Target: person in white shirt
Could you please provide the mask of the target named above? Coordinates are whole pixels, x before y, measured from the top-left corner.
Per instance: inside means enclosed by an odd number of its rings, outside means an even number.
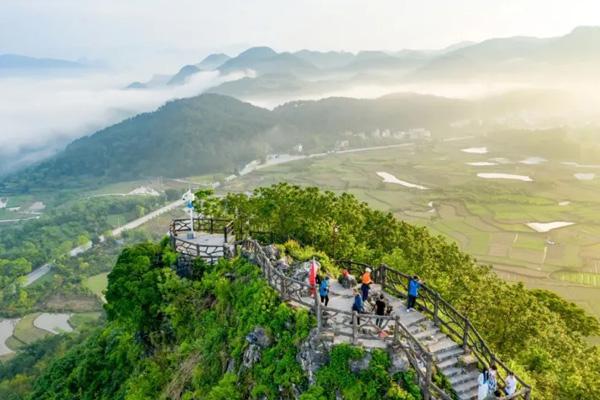
[[[505,381],[505,390],[507,395],[512,395],[516,392],[517,382],[514,373],[510,372],[507,377]]]
[[[488,369],[484,367],[481,372],[478,378],[478,395],[477,399],[479,400],[483,400],[487,397],[489,389],[488,384],[489,377],[489,373]]]

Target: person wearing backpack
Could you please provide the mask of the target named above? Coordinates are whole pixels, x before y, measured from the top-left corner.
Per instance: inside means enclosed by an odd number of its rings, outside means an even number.
[[[354,302],[352,306],[352,310],[354,313],[354,311],[358,313],[359,314],[364,313],[364,305],[363,300],[361,295],[357,289],[354,289]],[[357,318],[357,322],[360,326],[360,318]]]
[[[319,287],[319,294],[321,299],[321,303],[322,303],[327,307],[329,300],[329,283],[330,279],[329,275],[326,275],[322,280]]]
[[[418,292],[423,282],[419,279],[417,275],[414,275],[410,280],[408,284],[408,291],[407,312],[413,311],[415,306],[418,295]]]

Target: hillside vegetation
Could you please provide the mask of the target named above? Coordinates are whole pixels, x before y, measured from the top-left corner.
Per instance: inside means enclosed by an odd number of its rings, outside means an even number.
[[[124,251],[109,278],[106,307],[108,322],[104,328],[51,364],[35,382],[31,398],[95,398],[99,399],[186,398],[289,398],[296,388],[307,388],[305,379],[294,359],[296,346],[307,335],[312,323],[308,315],[280,304],[275,294],[258,277],[259,271],[242,261],[224,262],[213,268],[198,264],[194,280],[178,279],[169,267],[176,257],[163,246],[145,244]],[[295,257],[320,257],[325,263],[327,255],[364,261],[375,265],[381,261],[407,273],[417,273],[470,319],[496,354],[533,386],[533,399],[563,399],[592,400],[600,397],[600,352],[586,343],[584,338],[599,331],[598,322],[573,305],[546,291],[525,289],[521,284],[514,285],[503,282],[488,269],[476,265],[472,258],[438,236],[431,236],[428,231],[397,220],[390,214],[371,209],[348,194],[336,195],[313,188],[302,188],[282,184],[255,190],[253,196],[229,194],[222,202],[222,214],[237,215],[236,224],[272,231],[277,243],[292,239],[316,250],[306,249]],[[341,373],[332,378],[324,367],[316,386],[303,395],[332,399],[338,389],[346,398],[382,398],[393,384],[388,375],[375,389],[362,386],[368,377]],[[263,325],[274,339],[273,345],[263,356],[257,367],[239,373],[239,357],[245,348],[243,337],[257,325]],[[358,386],[357,391],[344,391],[344,385]],[[339,232],[333,237],[334,226]]]

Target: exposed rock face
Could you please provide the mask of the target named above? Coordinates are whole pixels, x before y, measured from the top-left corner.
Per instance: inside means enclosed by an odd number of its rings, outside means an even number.
[[[264,328],[258,326],[246,336],[246,339],[250,344],[243,354],[243,359],[242,364],[244,368],[251,368],[256,362],[260,361],[262,349],[266,348],[270,346],[272,342],[270,337],[265,332]]]
[[[327,333],[317,334],[317,330],[313,329],[310,333],[308,338],[301,344],[297,354],[296,359],[305,373],[307,374],[310,386],[315,383],[315,372],[329,361],[329,355],[331,348],[333,345],[333,335]]]
[[[264,328],[258,326],[246,336],[246,339],[249,343],[258,345],[261,348],[268,348],[271,344],[271,339],[265,332]]]
[[[369,363],[371,362],[372,356],[370,352],[367,352],[364,356],[364,357],[358,360],[351,360],[349,364],[349,366],[350,370],[354,373],[358,373],[369,368]]]
[[[250,345],[245,351],[243,355],[243,359],[242,364],[244,368],[251,368],[256,362],[260,361],[261,355],[261,349],[258,345],[254,344],[250,344]]]
[[[347,275],[343,275],[338,279],[340,284],[345,288],[352,288],[357,286],[357,281],[356,279],[353,275],[349,274]]]
[[[398,372],[408,371],[411,367],[408,360],[404,354],[400,352],[396,351],[390,351],[389,353],[391,364],[388,372],[392,375]]]
[[[264,245],[263,250],[266,256],[273,262],[274,262],[280,259],[280,254],[279,250],[276,246],[271,244],[272,245],[265,246]]]

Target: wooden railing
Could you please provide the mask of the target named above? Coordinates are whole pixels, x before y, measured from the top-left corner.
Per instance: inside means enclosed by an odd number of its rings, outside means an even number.
[[[504,383],[504,377],[513,372],[502,361],[498,359],[485,342],[468,318],[443,299],[439,293],[422,283],[417,301],[417,308],[429,316],[437,326],[453,340],[461,345],[466,350],[475,356],[481,365],[486,366],[497,365],[500,383]],[[384,264],[376,268],[367,264],[351,261],[342,260],[337,263],[356,276],[360,276],[367,268],[371,268],[374,282],[380,284],[383,290],[390,294],[400,298],[406,298],[409,283],[411,276],[394,269]],[[531,387],[525,383],[522,379],[515,375],[517,382],[521,385],[521,389],[513,395],[501,398],[506,400],[513,399],[519,399],[530,400]]]
[[[198,217],[193,219],[193,222],[188,219],[174,219],[170,226],[170,235],[171,245],[174,250],[179,253],[192,258],[203,258],[207,263],[213,264],[223,257],[230,257],[231,253],[230,246],[232,245],[231,241],[235,239],[235,234],[233,222],[227,219],[207,218]],[[188,233],[192,232],[192,222],[194,233],[223,234],[223,243],[218,245],[197,243],[193,239],[187,237]]]
[[[356,344],[363,340],[378,340],[403,351],[417,374],[420,386],[426,400],[434,399],[439,400],[452,400],[451,396],[446,393],[433,382],[434,360],[433,356],[408,329],[400,320],[398,316],[384,316],[369,314],[323,306],[320,301],[319,290],[306,282],[296,280],[288,276],[282,271],[274,266],[257,241],[248,239],[236,243],[236,254],[239,246],[242,255],[260,268],[265,279],[271,287],[278,291],[282,300],[290,301],[304,306],[312,310],[317,319],[317,331],[328,330],[333,330],[336,335],[349,337],[352,343]],[[379,328],[377,324],[378,319],[385,329],[393,331],[393,335],[381,337]]]
[[[234,224],[232,220],[215,218],[201,217],[195,217],[193,220],[193,232],[203,232],[211,234],[218,234],[223,233],[225,243],[234,238]],[[181,233],[191,232],[191,222],[189,218],[187,219],[173,219],[170,228],[170,232],[172,236],[177,236]]]

